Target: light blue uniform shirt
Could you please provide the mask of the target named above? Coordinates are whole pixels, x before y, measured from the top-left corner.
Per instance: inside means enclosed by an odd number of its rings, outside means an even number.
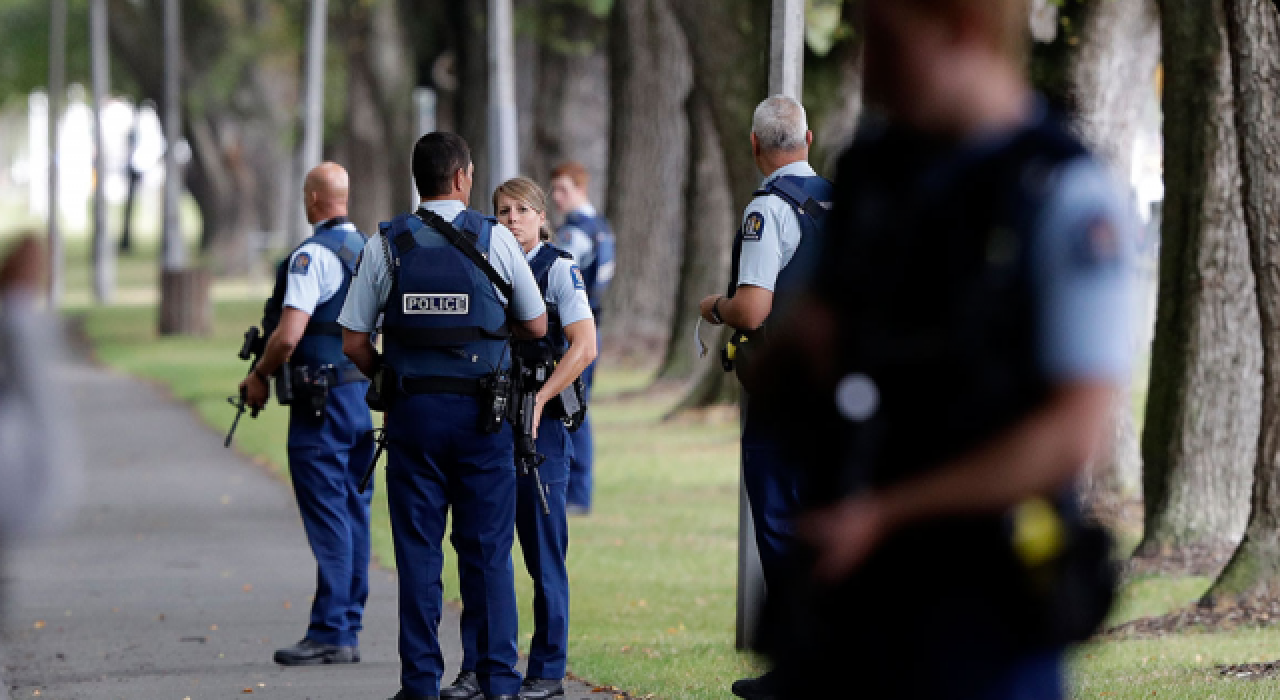
[[[343,266],[337,255],[327,248],[317,243],[305,243],[290,256],[283,305],[312,315],[320,304],[328,302],[340,291],[344,279]],[[333,228],[343,230],[355,230],[355,225],[348,222]],[[299,257],[307,256],[306,264],[299,264]]]
[[[548,283],[545,298],[546,303],[557,305],[561,326],[566,327],[580,321],[593,318],[587,293],[584,286],[579,282],[582,278],[579,271],[576,275],[577,266],[572,259],[558,258],[552,265],[548,274]],[[531,261],[542,248],[544,243],[539,242],[526,256],[526,260]]]
[[[584,267],[589,267],[595,262],[595,242],[576,226],[567,224],[562,226],[557,236],[557,245],[573,255],[578,264]],[[593,219],[598,213],[592,204],[586,203],[574,212]]]
[[[1042,369],[1054,380],[1099,380],[1117,383],[1126,383],[1132,369],[1137,298],[1135,276],[1135,249],[1140,230],[1136,213],[1123,195],[1124,189],[1093,158],[1081,158],[1060,167],[1054,191],[1045,204],[1031,242],[1031,265],[1041,324],[1038,344]]]
[[[739,263],[738,286],[748,285],[774,291],[780,271],[789,264],[801,241],[801,231],[795,210],[782,198],[772,195],[762,195],[753,199],[744,212],[743,224],[754,214],[758,214],[764,219],[758,235],[744,238]],[[777,178],[784,176],[814,177],[816,173],[806,161],[800,161],[782,167],[764,179],[761,185],[762,189]]]
[[[388,269],[381,232],[370,238],[364,249],[357,274],[353,281],[337,323],[351,331],[369,333],[374,331],[378,318],[390,294],[392,282]],[[535,279],[519,245],[509,230],[500,224],[494,224],[487,257],[490,263],[501,278],[512,285],[514,299],[508,300],[498,291],[498,296],[512,317],[519,321],[533,320],[545,312],[545,306]],[[459,200],[423,202],[422,207],[449,221],[453,220],[466,208]]]

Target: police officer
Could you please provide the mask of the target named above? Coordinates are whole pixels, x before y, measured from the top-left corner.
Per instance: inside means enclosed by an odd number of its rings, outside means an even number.
[[[476,662],[478,684],[488,700],[515,699],[522,681],[516,666],[518,625],[511,553],[516,515],[517,487],[511,426],[503,421],[509,399],[510,339],[538,339],[546,333],[546,310],[536,282],[518,244],[508,229],[468,208],[474,169],[466,142],[450,132],[424,134],[414,148],[411,167],[423,205],[382,225],[365,249],[360,269],[340,318],[347,356],[372,376],[386,404],[387,488],[400,588],[401,689],[396,700],[438,698],[444,662],[437,634],[441,610],[442,541],[447,515],[452,512],[452,541],[459,558],[461,596],[467,615],[479,625]],[[370,341],[379,313],[383,311],[384,355],[379,356]]]
[[[588,198],[589,173],[581,163],[570,161],[553,168],[551,179],[551,194],[558,210],[565,213],[565,220],[557,235],[557,245],[573,255],[580,267],[597,327],[600,323],[603,300],[615,273],[615,238],[607,220],[599,214]],[[571,435],[574,447],[571,465],[568,499],[570,515],[587,515],[592,506],[594,450],[592,429],[589,414],[580,428]],[[594,361],[582,376],[589,400],[595,369]]]
[[[571,255],[551,244],[547,221],[547,199],[541,188],[529,178],[517,177],[501,185],[494,193],[494,210],[499,220],[512,231],[532,269],[548,308],[548,333],[542,340],[515,342],[513,352],[530,372],[546,372],[546,381],[536,388],[532,424],[538,453],[545,459],[539,467],[539,479],[523,477],[518,496],[516,527],[528,572],[534,584],[534,632],[530,648],[526,678],[520,692],[521,700],[542,700],[564,694],[563,680],[566,670],[569,623],[569,581],[566,563],[568,532],[566,504],[571,446],[563,405],[555,400],[562,392],[573,391],[573,383],[596,356],[596,331],[583,278]],[[474,672],[479,620],[464,613],[461,621],[464,652],[462,671],[454,685],[441,691],[444,700],[469,700],[480,695]]]
[[[743,350],[739,362],[745,361],[745,352],[764,342],[764,325],[776,306],[784,305],[802,287],[830,200],[830,183],[816,174],[807,161],[812,138],[803,105],[788,96],[771,96],[755,109],[751,139],[756,165],[766,177],[746,211],[734,242],[731,281],[727,294],[706,297],[701,303],[701,317],[712,324],[727,324],[737,330],[732,348]],[[778,433],[763,405],[747,400],[741,442],[744,481],[751,509],[766,587],[774,587],[785,570],[795,543],[791,523],[800,506],[800,486],[796,469],[784,459]],[[770,697],[776,678],[770,673],[756,679],[742,679],[733,684],[733,693],[746,698]]]
[[[296,645],[276,652],[275,661],[286,666],[359,662],[358,639],[368,590],[370,493],[359,494],[358,482],[373,452],[371,416],[364,402],[367,380],[343,354],[341,330],[336,322],[348,292],[365,237],[347,218],[348,175],[340,165],[325,162],[308,173],[304,183],[305,213],[316,231],[279,265],[274,292],[265,307],[263,325],[268,338],[262,359],[240,386],[248,405],[261,408],[268,398],[268,377],[289,373],[294,389],[289,421],[288,448],[290,475],[309,542],[318,564],[317,587],[306,637]]]
[[[779,618],[795,623],[771,648],[785,672],[784,698],[829,693],[833,667],[868,697],[1055,700],[1063,697],[1064,647],[1087,637],[1106,614],[1112,585],[1105,534],[1080,519],[1070,486],[1104,441],[1112,393],[1124,386],[1130,367],[1133,218],[1120,188],[1030,88],[1024,75],[1026,4],[1020,0],[869,0],[865,4],[866,96],[888,119],[864,128],[840,163],[833,210],[810,303],[802,304],[789,326],[805,358],[780,375],[775,399],[815,410],[797,410],[795,449],[812,469],[813,513],[799,520],[799,530],[814,549],[812,577],[789,589]]]

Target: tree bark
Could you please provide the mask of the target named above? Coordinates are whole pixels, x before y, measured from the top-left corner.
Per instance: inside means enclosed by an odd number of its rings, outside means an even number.
[[[627,350],[652,355],[665,338],[673,311],[680,259],[685,180],[689,158],[689,124],[683,108],[692,83],[690,49],[667,0],[630,0],[614,3],[611,18],[611,69],[612,115],[607,209],[617,237],[617,274],[606,303],[603,331],[607,338],[624,339]]]
[[[1238,133],[1245,217],[1261,322],[1264,362],[1261,425],[1254,475],[1252,510],[1243,541],[1208,595],[1210,599],[1226,595],[1265,595],[1272,598],[1280,596],[1280,10],[1265,0],[1225,0],[1235,87],[1235,120]]]
[[[1225,545],[1237,541],[1244,525],[1259,425],[1262,355],[1254,277],[1250,268],[1240,189],[1239,162],[1225,21],[1220,3],[1200,0],[1165,0],[1162,15],[1162,45],[1166,71],[1164,103],[1166,198],[1163,223],[1159,298],[1142,453],[1144,466],[1145,533],[1139,556],[1159,558],[1184,547]]]
[[[680,3],[676,5],[677,15],[688,38],[691,49],[696,90],[710,97],[710,110],[725,162],[731,205],[726,220],[731,225],[721,234],[722,246],[730,249],[734,228],[762,178],[755,164],[749,139],[754,108],[767,96],[769,43],[772,4],[770,0],[752,0],[745,4],[737,0],[709,0],[699,3]],[[700,407],[737,398],[739,388],[735,377],[721,371],[708,371],[701,374],[680,403],[678,409]],[[722,289],[703,284],[703,294],[718,292]]]
[[[398,4],[393,0],[344,0],[340,5],[342,21],[339,29],[347,64],[347,94],[344,136],[346,159],[351,181],[350,200],[350,218],[363,232],[374,233],[378,223],[413,207],[415,203],[411,196],[411,156],[414,143],[414,109],[411,93],[415,83],[415,56],[404,32]]]
[[[695,90],[690,96],[687,109],[690,131],[692,135],[690,164],[686,187],[684,239],[678,291],[675,303],[674,317],[658,379],[666,380],[689,379],[699,370],[723,373],[717,358],[719,346],[714,343],[722,336],[718,328],[703,324],[703,341],[711,346],[711,355],[703,361],[695,363],[695,329],[699,314],[698,302],[709,292],[722,290],[727,286],[730,248],[726,243],[735,227],[724,157],[707,96]]]
[[[1096,0],[1089,6],[1080,42],[1070,68],[1070,89],[1076,110],[1076,125],[1086,143],[1109,165],[1118,183],[1129,183],[1133,164],[1133,147],[1145,114],[1158,108],[1155,81],[1160,55],[1159,13],[1154,0]],[[1082,490],[1086,500],[1094,504],[1137,497],[1141,492],[1141,454],[1137,427],[1132,408],[1134,393],[1141,390],[1146,377],[1135,377],[1129,390],[1117,392],[1113,407],[1113,442],[1108,454],[1091,466]],[[1147,337],[1146,331],[1135,334],[1135,351],[1138,339]]]

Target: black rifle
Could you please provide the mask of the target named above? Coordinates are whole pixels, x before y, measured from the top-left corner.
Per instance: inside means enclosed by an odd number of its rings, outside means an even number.
[[[383,429],[376,429],[370,432],[374,435],[375,443],[377,447],[372,460],[366,470],[359,484],[359,493],[364,494],[373,478],[378,461],[385,450],[387,446],[387,437],[385,428]]]
[[[515,447],[517,467],[521,476],[530,476],[534,479],[543,513],[548,516],[551,514],[539,468],[546,458],[537,451],[536,442],[533,436],[536,401],[536,392],[546,380],[547,369],[543,366],[529,366],[517,356],[513,363],[513,371],[516,381],[516,400],[514,404],[513,428],[516,434],[516,443]]]
[[[250,328],[245,332],[243,343],[238,355],[239,359],[250,361],[248,374],[252,374],[257,367],[265,350],[265,340],[259,328],[255,326]],[[237,408],[237,413],[224,442],[224,447],[229,448],[241,418],[248,407],[246,400],[246,393],[242,390],[238,398],[228,397],[228,402]],[[261,410],[254,406],[250,411],[251,418],[256,418]]]

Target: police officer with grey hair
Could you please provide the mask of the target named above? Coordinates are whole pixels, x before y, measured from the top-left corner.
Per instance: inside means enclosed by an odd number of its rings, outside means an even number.
[[[764,100],[754,112],[751,142],[755,161],[765,179],[746,210],[733,245],[731,281],[726,294],[708,296],[700,303],[702,319],[714,324],[726,324],[734,329],[732,340],[722,354],[727,368],[744,368],[750,354],[767,341],[767,319],[796,296],[804,284],[831,200],[831,184],[816,173],[806,160],[813,138],[803,106],[793,98],[779,95]],[[792,524],[801,502],[801,487],[796,470],[784,459],[780,438],[762,406],[747,400],[742,435],[743,477],[749,500],[766,587],[778,585],[795,545]],[[773,674],[766,674],[759,678],[738,680],[732,687],[734,694],[747,699],[775,697]]]

